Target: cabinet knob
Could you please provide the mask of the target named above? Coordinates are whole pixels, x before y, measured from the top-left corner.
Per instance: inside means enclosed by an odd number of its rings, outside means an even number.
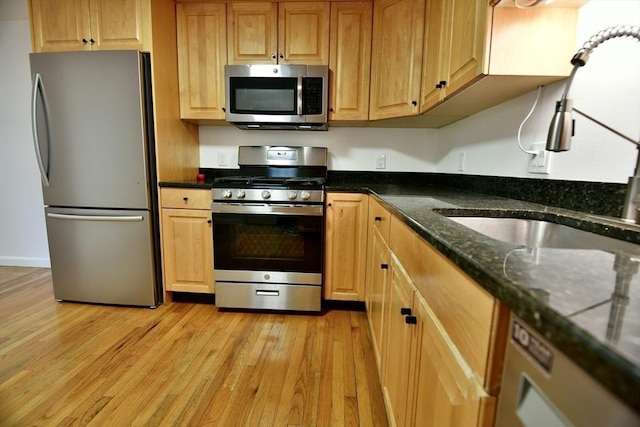
[[[402,316],[410,316],[412,313],[412,308],[402,307],[400,311]]]
[[[381,264],[380,267],[382,269],[388,269],[388,264]]]
[[[188,197],[183,197],[183,201],[186,202],[188,201]]]
[[[332,205],[333,204],[329,203],[328,202],[327,207],[331,207]]]
[[[207,222],[207,224],[212,224],[212,220],[210,218]]]
[[[408,324],[413,324],[413,325],[417,324],[417,318],[418,317],[409,315],[410,316],[405,317],[405,323]]]
[[[226,112],[226,108],[224,107],[222,107],[222,111],[225,112]]]
[[[445,87],[447,82],[448,81],[441,80],[443,81],[440,81],[437,85],[436,83],[436,88],[439,89],[441,89]]]
[[[272,59],[276,59],[276,55],[274,52],[271,56]]]
[[[374,216],[374,221],[382,221],[382,217],[378,216],[376,216],[375,218]]]
[[[417,102],[418,101],[414,100],[410,103],[414,106],[417,106]]]
[[[95,40],[91,38],[90,40],[89,40],[92,45],[95,43]]]
[[[88,42],[88,40],[84,38],[82,40],[83,44],[89,43]]]
[[[334,112],[334,108],[330,107],[332,108],[329,108],[330,113],[331,112]]]
[[[285,58],[284,57],[284,56],[281,52],[279,55],[280,60],[281,59]]]

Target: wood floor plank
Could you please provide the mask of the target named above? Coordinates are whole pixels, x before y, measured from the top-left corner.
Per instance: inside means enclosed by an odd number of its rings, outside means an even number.
[[[367,426],[386,426],[386,414],[364,311],[328,310],[318,314],[219,310],[211,304],[170,302],[153,309],[58,302],[53,297],[50,270],[42,268],[0,267],[0,426],[123,426],[136,425],[159,426]]]

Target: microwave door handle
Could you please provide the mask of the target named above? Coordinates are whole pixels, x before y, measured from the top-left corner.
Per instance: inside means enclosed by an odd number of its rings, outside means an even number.
[[[302,117],[302,77],[300,74],[297,79],[297,114]]]

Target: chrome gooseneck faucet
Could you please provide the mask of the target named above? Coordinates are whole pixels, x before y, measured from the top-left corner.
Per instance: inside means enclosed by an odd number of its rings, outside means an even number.
[[[640,26],[623,26],[608,27],[590,38],[574,56],[571,60],[573,67],[560,100],[556,102],[555,113],[550,125],[547,141],[546,150],[557,152],[569,150],[573,131],[573,123],[571,112],[574,111],[638,146],[638,157],[633,175],[629,178],[622,215],[622,220],[633,223],[640,224],[640,140],[634,140],[583,112],[572,107],[573,101],[567,98],[571,84],[578,69],[586,64],[592,51],[603,42],[613,38],[622,37],[632,37],[640,41]]]

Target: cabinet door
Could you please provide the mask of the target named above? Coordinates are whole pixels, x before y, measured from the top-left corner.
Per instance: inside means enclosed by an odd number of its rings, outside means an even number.
[[[479,416],[494,409],[496,399],[488,395],[477,381],[469,367],[448,336],[423,298],[417,296],[415,306],[418,323],[416,327],[417,334],[412,353],[412,358],[417,361],[414,372],[409,375],[415,380],[414,403],[409,413],[410,422],[405,425],[419,427],[446,427],[483,426],[486,419],[491,424],[492,417],[484,418]]]
[[[94,41],[93,50],[117,50],[121,49],[142,50],[151,50],[151,20],[149,0],[90,0],[91,28],[91,37]]]
[[[331,76],[329,116],[329,120],[367,120],[369,109],[369,90],[371,54],[372,7],[371,2],[333,2],[331,6],[330,55],[329,65]]]
[[[421,99],[420,112],[423,112],[435,105],[444,97],[443,85],[441,82],[445,82],[448,77],[448,66],[450,50],[450,36],[451,30],[449,17],[451,11],[449,2],[443,2],[439,0],[426,0],[425,35],[421,90]]]
[[[207,210],[173,209],[162,209],[162,241],[165,287],[167,291],[175,291],[201,293],[214,293],[213,263],[213,240],[211,216],[211,212]]]
[[[360,301],[364,301],[364,292],[366,260],[367,234],[367,216],[368,196],[363,194],[335,193],[328,193],[327,198],[325,242],[325,284],[324,295],[326,299]]]
[[[410,310],[413,316],[413,301],[415,290],[408,276],[392,256],[389,290],[388,310],[385,314],[386,332],[385,346],[383,358],[383,393],[388,416],[391,425],[399,426],[407,426],[407,411],[410,407],[411,391],[409,378],[412,361],[411,354],[411,344],[415,331],[415,325],[406,323],[407,317],[402,310]]]
[[[424,18],[424,0],[379,0],[374,2],[370,111],[369,116],[371,120],[414,115],[418,113],[418,103],[420,95],[420,85],[422,61]]]
[[[260,2],[258,3],[229,3],[227,7],[228,37],[228,64],[264,64],[277,63],[277,3]]]
[[[227,59],[226,50],[227,45],[226,36],[226,11],[225,4],[207,3],[178,3],[177,8],[177,36],[180,103],[180,116],[184,119],[224,119],[225,115],[223,109],[225,101],[224,82],[224,68]]]
[[[278,11],[279,16],[278,23],[278,62],[284,64],[328,65],[329,61],[329,34],[330,2],[286,2],[279,4]]]
[[[379,372],[382,373],[382,349],[386,347],[384,331],[384,304],[388,286],[390,269],[389,265],[390,261],[390,257],[389,248],[377,230],[374,228],[369,237],[371,251],[369,253],[369,265],[367,275],[367,286],[365,300],[366,308],[370,325],[372,341]]]
[[[32,40],[34,52],[48,52],[63,51],[90,50],[91,46],[89,42],[91,35],[89,5],[88,0],[30,0]]]
[[[487,31],[487,17],[489,5],[483,0],[454,0],[451,15],[451,42],[448,78],[446,86],[446,92],[451,93],[470,83],[483,73],[483,57],[485,50],[485,35]]]

